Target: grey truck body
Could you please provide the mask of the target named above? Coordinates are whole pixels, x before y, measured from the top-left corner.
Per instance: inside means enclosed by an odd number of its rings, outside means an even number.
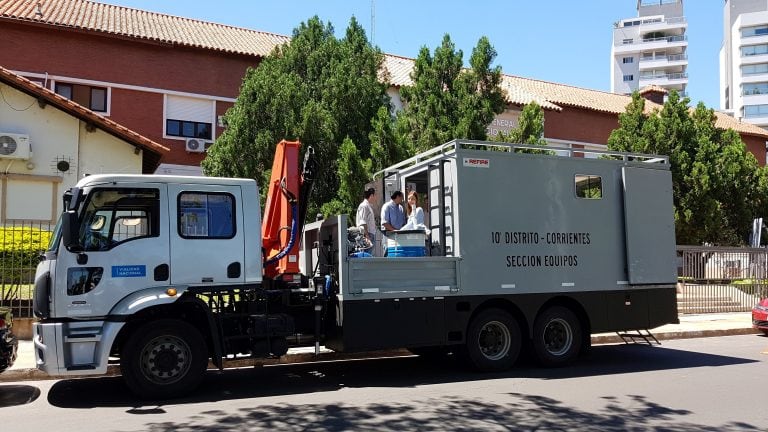
[[[386,191],[413,188],[427,196],[430,256],[403,258],[351,258],[345,241],[337,244],[340,285],[338,323],[342,331],[329,345],[341,350],[356,350],[392,346],[463,344],[465,329],[474,312],[490,303],[500,303],[515,310],[524,330],[531,332],[536,315],[548,305],[564,301],[577,311],[590,333],[652,328],[677,321],[675,289],[676,275],[671,173],[666,158],[605,152],[551,151],[547,154],[522,153],[533,149],[525,146],[502,146],[485,142],[455,141],[383,171],[379,186]],[[342,218],[308,225],[304,246],[310,248],[316,238],[342,238],[348,222]],[[600,198],[585,198],[577,195],[577,179],[599,178]],[[307,250],[303,257],[319,256]],[[317,264],[309,259],[307,267]]]

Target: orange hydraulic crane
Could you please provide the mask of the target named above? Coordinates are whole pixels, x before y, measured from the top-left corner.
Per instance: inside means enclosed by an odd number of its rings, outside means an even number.
[[[286,282],[292,281],[295,275],[299,275],[298,242],[304,224],[307,203],[315,176],[316,166],[312,147],[307,148],[301,173],[299,172],[300,142],[281,140],[276,149],[262,223],[262,247],[264,251],[264,275],[273,279],[280,279]]]

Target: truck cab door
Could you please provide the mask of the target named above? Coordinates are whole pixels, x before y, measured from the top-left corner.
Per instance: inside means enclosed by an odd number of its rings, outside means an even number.
[[[160,204],[167,201],[165,184],[125,184],[96,187],[88,191],[79,216],[79,250],[68,250],[62,245],[58,254],[55,275],[55,287],[61,287],[54,292],[54,310],[52,316],[81,318],[106,316],[117,302],[133,292],[168,282],[169,245],[167,207]]]
[[[171,254],[170,278],[173,284],[194,285],[241,283],[245,281],[244,271],[245,241],[242,207],[242,192],[240,186],[232,185],[174,184],[169,186],[169,212],[172,222],[170,230]]]

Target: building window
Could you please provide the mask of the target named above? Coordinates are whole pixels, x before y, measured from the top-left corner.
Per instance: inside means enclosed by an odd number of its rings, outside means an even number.
[[[627,75],[623,75],[623,81],[626,82],[632,81],[634,80],[634,76],[631,74]]]
[[[742,37],[746,37],[761,36],[768,35],[768,25],[759,25],[761,26],[746,27],[741,30]]]
[[[189,138],[198,138],[208,140],[212,140],[212,125],[208,123],[197,122],[172,119],[168,119],[166,122],[166,135]]]
[[[212,140],[214,132],[213,127],[215,119],[215,106],[214,101],[205,99],[185,97],[172,95],[167,95],[165,99],[165,135],[169,137],[196,138],[207,140]]]
[[[759,64],[747,65],[742,66],[742,74],[747,75],[759,74],[768,73],[768,63],[763,63]]]
[[[107,89],[103,87],[95,87],[91,86],[65,83],[56,83],[55,88],[56,93],[85,107],[93,111],[102,113],[107,112]]]
[[[594,199],[602,199],[602,182],[600,176],[590,175],[575,175],[575,193],[577,198]]]
[[[622,60],[623,64],[630,64],[634,62],[634,58],[632,57],[624,57]]]
[[[101,112],[106,112],[107,102],[107,92],[105,88],[92,87],[90,90],[90,109],[94,111]]]
[[[743,108],[743,117],[747,118],[756,117],[768,117],[768,104],[762,104],[760,105],[745,105]]]
[[[753,95],[768,94],[768,82],[762,82],[760,83],[748,83],[742,85],[742,95]]]
[[[178,200],[178,219],[179,223],[178,230],[179,234],[182,238],[203,239],[229,239],[234,237],[236,232],[235,217],[235,203],[234,196],[224,193],[186,192],[180,194]]]
[[[762,44],[756,45],[745,46],[741,48],[741,56],[750,56],[757,55],[768,54],[768,44]]]
[[[57,83],[55,87],[55,92],[60,95],[66,98],[67,99],[71,100],[73,95],[72,86],[68,84],[65,84]]]

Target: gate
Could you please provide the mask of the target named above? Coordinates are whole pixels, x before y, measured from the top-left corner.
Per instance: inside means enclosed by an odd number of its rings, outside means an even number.
[[[762,298],[768,297],[768,250],[760,248],[750,248],[677,246],[678,266],[678,311],[683,314],[735,312],[749,312],[756,303]]]

